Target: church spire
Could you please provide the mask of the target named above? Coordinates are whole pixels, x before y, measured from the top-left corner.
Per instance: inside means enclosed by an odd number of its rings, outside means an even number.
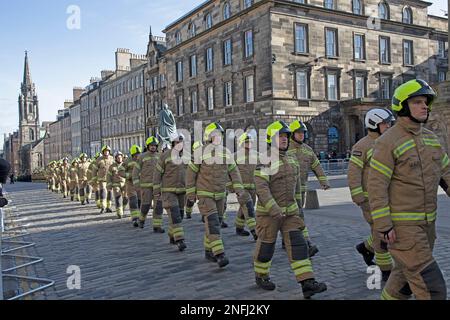
[[[150,24],[149,40],[151,43],[153,41],[152,28]]]
[[[32,84],[31,79],[29,64],[28,59],[28,53],[29,52],[25,51],[25,57],[24,68],[23,85],[24,89],[29,88],[30,88]]]

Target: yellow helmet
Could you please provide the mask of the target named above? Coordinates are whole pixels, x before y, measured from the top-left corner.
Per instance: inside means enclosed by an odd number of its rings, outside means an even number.
[[[152,136],[148,138],[146,142],[146,146],[150,146],[150,145],[154,146],[158,146],[159,145],[159,141],[156,137]]]
[[[101,151],[102,155],[105,151],[109,151],[111,154],[112,150],[109,146],[105,145],[102,149]]]
[[[100,156],[101,155],[100,152],[97,152],[94,158],[94,159],[98,159]]]
[[[193,148],[193,152],[194,151],[199,148],[203,146],[203,143],[200,141],[196,141],[193,145],[192,150]]]
[[[141,147],[137,145],[133,145],[130,149],[130,152],[131,156],[135,156],[134,155],[142,153],[142,151]]]
[[[204,141],[209,141],[212,133],[217,130],[223,135],[225,132],[225,131],[222,126],[218,123],[212,123],[206,127],[204,135]]]
[[[427,105],[431,111],[433,103],[437,96],[436,92],[423,80],[416,79],[407,82],[402,85],[396,89],[392,101],[392,111],[399,113],[405,109],[406,105],[403,105],[407,100],[414,97],[423,96],[427,97],[428,101]]]
[[[288,125],[283,121],[277,121],[273,123],[267,128],[267,138],[266,142],[271,145],[273,141],[273,139],[277,134],[281,134],[285,133],[289,135],[289,137],[290,137],[292,133]]]
[[[79,157],[79,159],[86,158],[87,160],[88,156],[86,153],[82,153]]]
[[[238,144],[240,145],[238,146],[242,146],[246,141],[253,141],[254,139],[254,137],[247,132],[244,133],[244,134],[240,136]]]
[[[307,132],[308,132],[308,130],[306,126],[302,121],[297,120],[292,123],[291,122],[290,129],[292,133],[295,133],[296,131]]]

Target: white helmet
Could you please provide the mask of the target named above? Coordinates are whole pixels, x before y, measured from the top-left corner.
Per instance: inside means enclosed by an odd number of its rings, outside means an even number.
[[[176,134],[172,136],[172,142],[178,142],[183,141],[185,140],[185,136],[182,133],[178,132]]]
[[[393,114],[390,110],[381,108],[377,108],[370,110],[367,114],[365,118],[365,125],[367,129],[377,130],[378,129],[378,125],[382,123],[391,123],[395,121],[395,118]]]

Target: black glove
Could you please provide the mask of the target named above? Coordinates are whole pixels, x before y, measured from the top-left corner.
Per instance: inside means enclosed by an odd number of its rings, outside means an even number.
[[[0,208],[1,208],[5,207],[8,203],[8,202],[6,198],[0,197]]]

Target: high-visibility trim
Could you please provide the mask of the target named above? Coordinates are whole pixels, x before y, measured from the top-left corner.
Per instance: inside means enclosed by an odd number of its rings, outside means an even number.
[[[223,252],[224,251],[224,247],[223,242],[222,240],[218,240],[210,242],[210,246],[214,254],[221,252],[221,251]]]
[[[256,220],[253,218],[249,218],[246,222],[247,225],[250,230],[251,230],[255,229],[256,225]]]
[[[385,253],[379,253],[375,252],[375,259],[376,265],[381,266],[388,266],[392,265],[392,257],[389,252]]]
[[[381,300],[398,300],[387,293],[386,289],[385,288],[382,292],[381,296]]]
[[[230,172],[234,170],[235,168],[236,170],[237,165],[235,164],[231,164],[229,165],[228,166],[228,172]]]
[[[437,216],[437,212],[435,211],[436,212],[428,213],[427,212],[426,217],[428,222],[432,222],[436,221]]]
[[[162,188],[161,191],[162,192],[178,193],[184,193],[186,192],[186,188]]]
[[[200,169],[199,166],[191,162],[190,164],[189,162],[189,167],[194,173],[198,173]]]
[[[374,159],[372,159],[370,164],[373,169],[379,172],[385,176],[389,179],[391,179],[393,172],[390,168],[378,161]]]
[[[236,227],[243,228],[245,225],[245,220],[238,218],[237,217],[235,223]]]
[[[373,242],[374,238],[373,240],[373,235],[370,235],[366,240],[368,246],[373,247]]]
[[[306,226],[303,231],[303,235],[305,239],[309,239],[309,237],[310,239],[309,230]]]
[[[373,220],[379,219],[390,215],[390,207],[386,207],[384,208],[372,211],[371,213]]]
[[[243,187],[248,190],[252,190],[256,189],[256,185],[252,183],[253,184],[243,184]]]
[[[233,186],[234,189],[244,189],[244,185],[240,183],[234,183]]]
[[[438,139],[434,138],[423,138],[423,140],[424,144],[429,146],[436,147],[441,147],[441,145]]]
[[[269,200],[264,207],[268,210],[270,210],[275,204],[276,206],[276,202],[273,198]]]
[[[398,158],[406,152],[411,149],[417,146],[416,145],[415,140],[411,139],[402,144],[395,149],[394,150],[393,152],[396,158]]]
[[[364,193],[363,189],[362,187],[358,187],[351,190],[351,195],[354,196]]]
[[[317,160],[312,164],[311,168],[314,169],[318,167],[319,165],[320,167],[320,162],[321,161]]]
[[[130,212],[132,218],[138,218],[140,214],[140,210],[133,210],[135,211],[131,211],[131,214]]]
[[[366,154],[366,158],[368,159],[372,158],[374,150],[373,148],[372,148],[368,150]]]
[[[295,203],[291,205],[286,207],[280,207],[280,210],[281,208],[283,214],[287,215],[291,215],[299,213],[298,212],[299,208],[297,203]],[[260,205],[257,206],[257,211],[260,213],[269,213],[271,208],[273,207],[273,205],[269,208],[267,208],[267,204],[265,208]]]
[[[162,227],[163,223],[163,219],[153,219],[153,227]]]
[[[217,199],[217,200],[222,199],[226,197],[226,192],[220,193],[215,193],[206,191],[198,190],[197,193],[198,196],[204,196],[212,198]]]
[[[153,187],[153,183],[140,183],[140,187],[145,188],[151,188]]]
[[[301,192],[306,192],[308,188],[306,185],[302,185],[301,188]]]
[[[186,189],[186,193],[188,194],[192,194],[196,193],[196,187],[194,187]]]
[[[356,165],[361,168],[364,168],[364,164],[363,161],[358,158],[354,156],[351,156],[350,161]]]
[[[158,157],[152,156],[147,156],[143,158],[142,161],[143,162],[147,162],[152,160]]]
[[[255,170],[254,175],[256,177],[262,178],[263,179],[268,182],[270,182],[270,179],[268,175],[264,174],[259,170]]]
[[[426,220],[426,213],[408,213],[404,212],[402,213],[391,213],[392,221],[421,221]]]
[[[272,261],[266,262],[268,263],[263,263],[258,261],[254,261],[254,269],[255,273],[262,275],[268,275],[270,274],[270,270],[272,263]]]
[[[295,199],[300,201],[301,199],[302,201],[302,197],[301,193],[296,193],[295,195]]]
[[[153,187],[153,189],[160,189],[161,188],[161,184],[154,184]]]
[[[325,182],[323,181],[328,181],[328,178],[325,176],[319,176],[318,180],[319,178],[319,181]]]
[[[293,270],[296,277],[298,277],[306,273],[312,273],[313,271],[311,261],[308,259],[304,260],[302,260],[293,262],[291,265],[292,270]]]
[[[209,240],[207,236],[205,234],[204,239],[204,246],[207,251],[210,251],[211,249],[210,241]]]
[[[442,160],[442,169],[445,169],[450,163],[450,161],[448,155],[445,153]]]
[[[137,186],[140,185],[140,180],[136,179],[137,180],[133,180],[133,185]]]
[[[162,174],[164,174],[165,171],[164,170],[158,163],[156,166],[156,169]]]

